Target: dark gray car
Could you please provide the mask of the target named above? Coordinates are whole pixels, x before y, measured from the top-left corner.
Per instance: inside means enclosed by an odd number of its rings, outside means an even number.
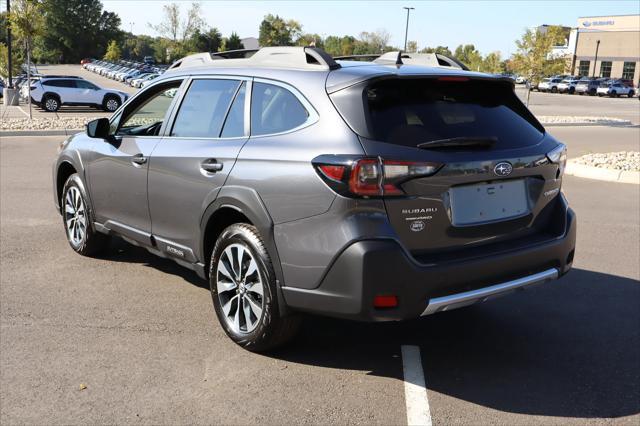
[[[234,341],[251,350],[265,350],[283,343],[296,332],[302,312],[366,321],[404,320],[468,305],[510,291],[557,278],[570,270],[574,256],[576,219],[560,190],[566,157],[565,147],[551,136],[517,98],[511,79],[464,71],[449,64],[431,67],[403,64],[401,54],[394,61],[336,61],[318,48],[264,48],[236,59],[200,53],[183,59],[121,107],[111,118],[89,122],[86,132],[65,140],[53,168],[54,196],[71,247],[80,254],[93,255],[107,247],[109,236],[116,235],[193,270],[210,282],[215,310],[224,329]]]

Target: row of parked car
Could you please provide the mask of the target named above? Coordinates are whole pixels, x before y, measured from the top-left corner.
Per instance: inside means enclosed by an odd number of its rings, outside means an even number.
[[[633,97],[635,93],[632,81],[623,79],[586,77],[560,75],[546,78],[545,78],[537,84],[532,84],[529,90],[537,90],[541,92],[562,93],[575,94],[582,95],[618,97],[622,96]]]
[[[153,64],[152,58],[146,57],[144,62],[140,62],[124,60],[113,62],[111,61],[86,59],[81,62],[83,67],[87,70],[114,80],[119,81],[132,87],[139,88],[144,87],[149,84],[166,70],[167,66],[157,65]]]

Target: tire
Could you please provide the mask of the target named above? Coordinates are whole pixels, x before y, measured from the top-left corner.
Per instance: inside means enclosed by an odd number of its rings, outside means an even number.
[[[635,95],[633,94],[635,94],[633,90],[631,90],[630,92],[629,90],[628,97],[631,98]]]
[[[73,174],[67,180],[63,188],[61,200],[61,208],[64,228],[66,236],[70,246],[75,252],[84,256],[93,256],[105,250],[108,246],[110,238],[106,235],[95,231],[93,227],[93,217],[91,209],[88,206],[86,192],[83,184],[78,174]]]
[[[255,226],[240,223],[229,226],[220,234],[212,253],[209,270],[209,281],[215,311],[219,321],[227,335],[236,343],[246,349],[255,352],[267,351],[282,345],[291,339],[298,331],[300,324],[300,317],[292,315],[281,317],[279,311],[276,282],[272,263],[263,241]],[[240,275],[235,273],[236,265],[240,265]]]
[[[110,96],[106,96],[103,102],[103,109],[108,112],[113,112],[117,110],[120,106],[121,105],[121,101],[118,97],[113,95],[108,95]]]
[[[45,95],[42,101],[42,105],[46,112],[54,112],[58,111],[61,105],[60,99],[56,96],[50,95]]]
[[[610,97],[618,97],[618,95],[616,91],[612,91],[610,94]]]
[[[558,90],[557,87],[552,87],[551,90],[552,93],[557,93]]]
[[[582,92],[578,92],[579,97],[580,96],[583,96],[585,94]]]
[[[574,88],[570,88],[568,92],[571,96],[572,95],[574,94],[575,90]]]

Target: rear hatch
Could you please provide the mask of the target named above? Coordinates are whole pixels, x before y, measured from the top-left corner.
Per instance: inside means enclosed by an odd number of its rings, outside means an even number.
[[[447,76],[383,77],[358,84],[331,94],[332,100],[347,122],[359,136],[368,157],[379,159],[385,181],[382,195],[390,222],[404,246],[415,255],[426,255],[454,250],[474,250],[479,246],[532,237],[546,238],[559,231],[553,219],[561,184],[563,146],[551,137],[515,95],[512,82],[503,79]]]

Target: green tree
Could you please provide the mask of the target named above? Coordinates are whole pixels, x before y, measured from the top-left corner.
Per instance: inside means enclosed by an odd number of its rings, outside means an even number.
[[[482,72],[497,74],[505,72],[504,62],[502,61],[500,52],[496,51],[490,53],[485,56],[482,62],[481,69]]]
[[[8,49],[6,44],[0,41],[0,77],[8,78]],[[22,57],[19,50],[14,48],[12,51],[12,68],[11,72],[12,76],[16,75],[20,72],[22,60]]]
[[[298,38],[301,32],[302,28],[301,24],[294,20],[288,20],[286,21],[277,15],[268,14],[264,18],[259,27],[259,42],[260,46],[290,46],[294,44],[294,40]]]
[[[407,52],[410,53],[416,53],[418,50],[418,45],[417,41],[408,41],[407,46]]]
[[[76,62],[85,57],[99,57],[103,55],[110,40],[122,40],[123,34],[119,27],[121,23],[120,19],[115,13],[104,11],[100,0],[43,0],[43,12],[46,31],[42,36],[42,48],[43,52],[59,51],[62,62]]]
[[[308,34],[301,34],[298,38],[295,43],[298,46],[313,46],[324,49],[324,41],[320,35],[316,34],[306,33]]]
[[[388,45],[390,38],[390,34],[384,29],[379,29],[373,32],[361,32],[358,40],[354,49],[354,54],[378,54],[394,49]]]
[[[335,36],[328,36],[324,41],[324,48],[326,52],[333,56],[348,56],[354,54],[354,48],[356,40],[353,36],[345,36],[341,37]]]
[[[511,58],[510,65],[518,74],[524,77],[529,81],[537,83],[545,76],[558,74],[563,71],[566,61],[562,58],[554,58],[550,56],[553,46],[563,42],[566,34],[562,28],[558,26],[548,26],[545,31],[527,29],[520,40],[516,40],[517,51]]]
[[[470,70],[475,71],[479,71],[482,66],[482,57],[479,51],[478,52],[473,44],[468,44],[464,45],[459,45],[456,49],[454,55],[455,58],[467,66]]]
[[[199,29],[194,32],[189,41],[189,49],[196,52],[218,52],[222,44],[222,36],[218,29],[214,27],[205,32],[203,32]]]
[[[109,44],[107,48],[107,50],[104,56],[104,59],[110,61],[116,61],[120,59],[122,55],[121,49],[120,48],[116,40],[112,40]]]
[[[241,40],[237,33],[233,32],[232,32],[229,38],[225,39],[224,48],[225,51],[244,49],[244,45],[243,45]]]
[[[448,47],[449,46],[438,46],[434,48],[430,47],[426,47],[420,50],[420,53],[435,53],[443,55],[448,57],[452,57],[454,56],[453,54]]]
[[[42,34],[43,30],[42,4],[36,0],[18,0],[14,2],[13,7],[9,16],[9,21],[11,26],[12,34],[15,34],[17,41],[23,43],[26,59],[27,81],[30,81],[32,64],[31,57],[33,42],[36,37]],[[27,97],[29,106],[29,119],[33,118],[32,117],[30,89]],[[26,87],[30,87],[29,83]]]

